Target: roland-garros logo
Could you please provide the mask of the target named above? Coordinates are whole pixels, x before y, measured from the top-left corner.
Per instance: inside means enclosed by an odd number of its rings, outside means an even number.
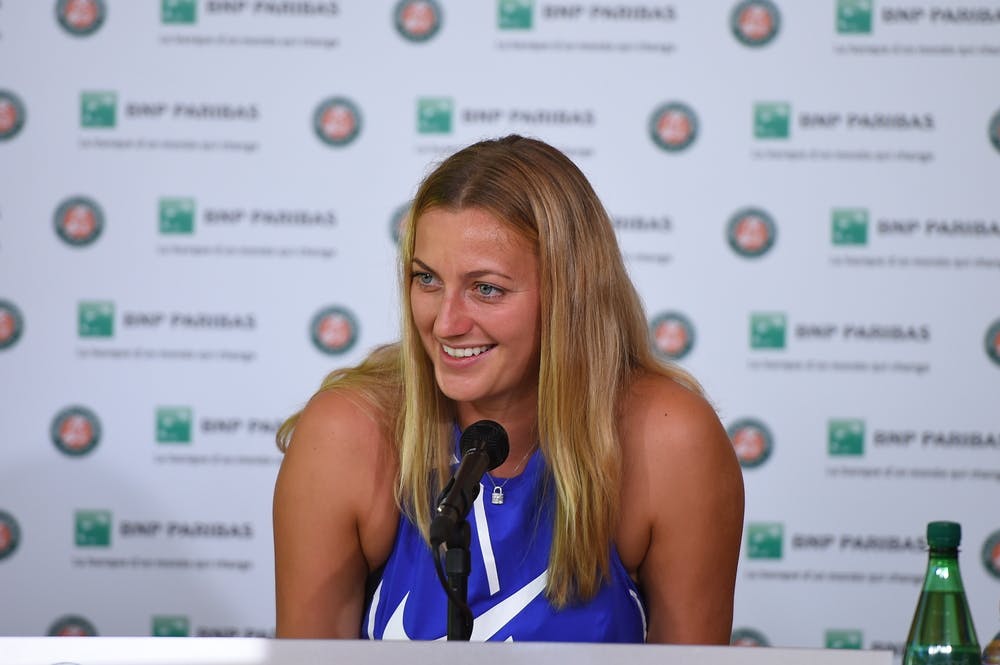
[[[410,204],[406,203],[396,208],[391,215],[389,222],[389,232],[394,244],[398,247],[405,229],[405,225],[407,221],[410,208]]]
[[[744,628],[733,629],[730,645],[734,646],[749,647],[766,647],[770,646],[769,640],[760,631],[750,628]]]
[[[394,23],[397,31],[405,38],[410,41],[419,43],[429,41],[439,32],[443,19],[441,7],[435,0],[399,0],[394,9]]]
[[[994,363],[1000,365],[1000,319],[997,319],[991,324],[986,333],[984,341],[986,353]],[[0,348],[2,348],[2,332],[0,332]],[[0,308],[2,308],[2,303],[0,303]]]
[[[989,137],[992,144],[999,152],[1000,150],[1000,110],[998,110],[992,117],[989,124]]]
[[[679,102],[668,102],[656,108],[650,117],[648,128],[650,136],[655,144],[664,150],[670,152],[678,152],[687,148],[696,140],[698,129],[697,116],[689,106]]]
[[[4,511],[0,511],[0,561],[1,561],[12,555],[17,548],[20,541],[20,529],[18,523],[13,516]]]
[[[692,350],[695,340],[695,330],[691,322],[683,314],[671,311],[662,313],[653,318],[650,323],[650,334],[655,350],[660,357],[669,360],[678,360],[684,357]]]
[[[72,246],[79,247],[90,245],[99,237],[104,227],[104,214],[99,205],[92,199],[81,196],[75,196],[62,201],[54,213],[53,221],[56,233],[63,241]]]
[[[781,21],[779,10],[775,4],[767,0],[746,0],[737,4],[732,11],[730,19],[730,27],[736,39],[746,46],[755,47],[763,46],[771,42],[778,33]]]
[[[17,95],[10,91],[0,89],[0,141],[13,138],[23,127],[25,120],[25,112],[23,104]]]
[[[313,125],[316,135],[325,143],[331,146],[340,147],[348,145],[355,140],[360,132],[362,123],[359,109],[351,100],[339,96],[325,99],[317,107],[313,115]]]
[[[733,214],[728,223],[726,234],[729,246],[739,255],[748,258],[756,258],[764,255],[772,248],[775,242],[777,233],[776,226],[771,215],[761,208],[749,207],[740,210]]]
[[[101,427],[97,416],[90,410],[81,406],[71,406],[60,411],[53,419],[50,430],[51,439],[58,450],[70,457],[79,457],[87,455],[98,445],[101,434]]]
[[[106,8],[104,0],[58,0],[56,7],[56,16],[59,23],[68,33],[78,36],[86,36],[92,34],[98,30],[104,22],[106,17]]]
[[[727,431],[740,464],[744,468],[755,468],[764,464],[772,454],[773,448],[773,437],[769,429],[762,421],[751,418],[744,418],[734,422],[728,427]]]
[[[332,355],[338,355],[348,352],[355,344],[357,340],[359,327],[355,316],[346,308],[339,306],[331,306],[322,309],[315,314],[310,324],[310,333],[313,343],[319,351]]]
[[[50,627],[48,631],[48,636],[69,637],[74,637],[97,636],[97,631],[93,624],[85,618],[78,615],[67,615],[56,620]]]
[[[23,319],[20,311],[13,303],[4,300],[0,300],[0,350],[8,348],[14,345],[20,337],[23,331]]]
[[[989,536],[984,543],[981,554],[982,562],[986,570],[993,576],[1000,579],[1000,528]]]

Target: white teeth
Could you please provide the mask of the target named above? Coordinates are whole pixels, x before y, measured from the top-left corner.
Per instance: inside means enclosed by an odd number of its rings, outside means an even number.
[[[476,356],[492,348],[492,345],[459,349],[442,345],[442,347],[446,353],[451,357],[460,358]]]

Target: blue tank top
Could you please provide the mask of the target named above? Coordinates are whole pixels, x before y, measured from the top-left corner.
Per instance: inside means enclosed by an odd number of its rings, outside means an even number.
[[[544,457],[536,450],[521,475],[495,482],[503,484],[504,502],[497,506],[490,501],[494,487],[486,477],[468,519],[471,532],[470,556],[472,569],[468,582],[468,601],[474,617],[471,641],[644,642],[646,629],[645,612],[637,589],[612,544],[610,575],[593,599],[557,610],[548,601],[544,593],[551,542],[554,505],[551,491],[544,494],[550,497],[539,506],[545,472]],[[361,634],[369,639],[418,640],[444,639],[447,634],[447,599],[434,570],[435,562],[431,550],[410,520],[401,515],[394,546],[363,615]]]

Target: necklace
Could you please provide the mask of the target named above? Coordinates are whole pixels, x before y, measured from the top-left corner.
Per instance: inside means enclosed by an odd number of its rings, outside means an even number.
[[[503,505],[505,497],[503,489],[506,484],[516,475],[522,464],[529,458],[536,448],[536,446],[532,446],[514,468],[511,476],[505,479],[498,485],[494,480],[492,476],[488,472],[486,475],[493,487],[491,495],[491,503],[495,505]]]

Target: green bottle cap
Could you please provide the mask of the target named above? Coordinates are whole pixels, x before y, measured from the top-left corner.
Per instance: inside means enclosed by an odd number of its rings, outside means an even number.
[[[961,527],[959,523],[947,521],[937,521],[928,523],[927,530],[927,541],[930,548],[958,548],[961,540]]]

